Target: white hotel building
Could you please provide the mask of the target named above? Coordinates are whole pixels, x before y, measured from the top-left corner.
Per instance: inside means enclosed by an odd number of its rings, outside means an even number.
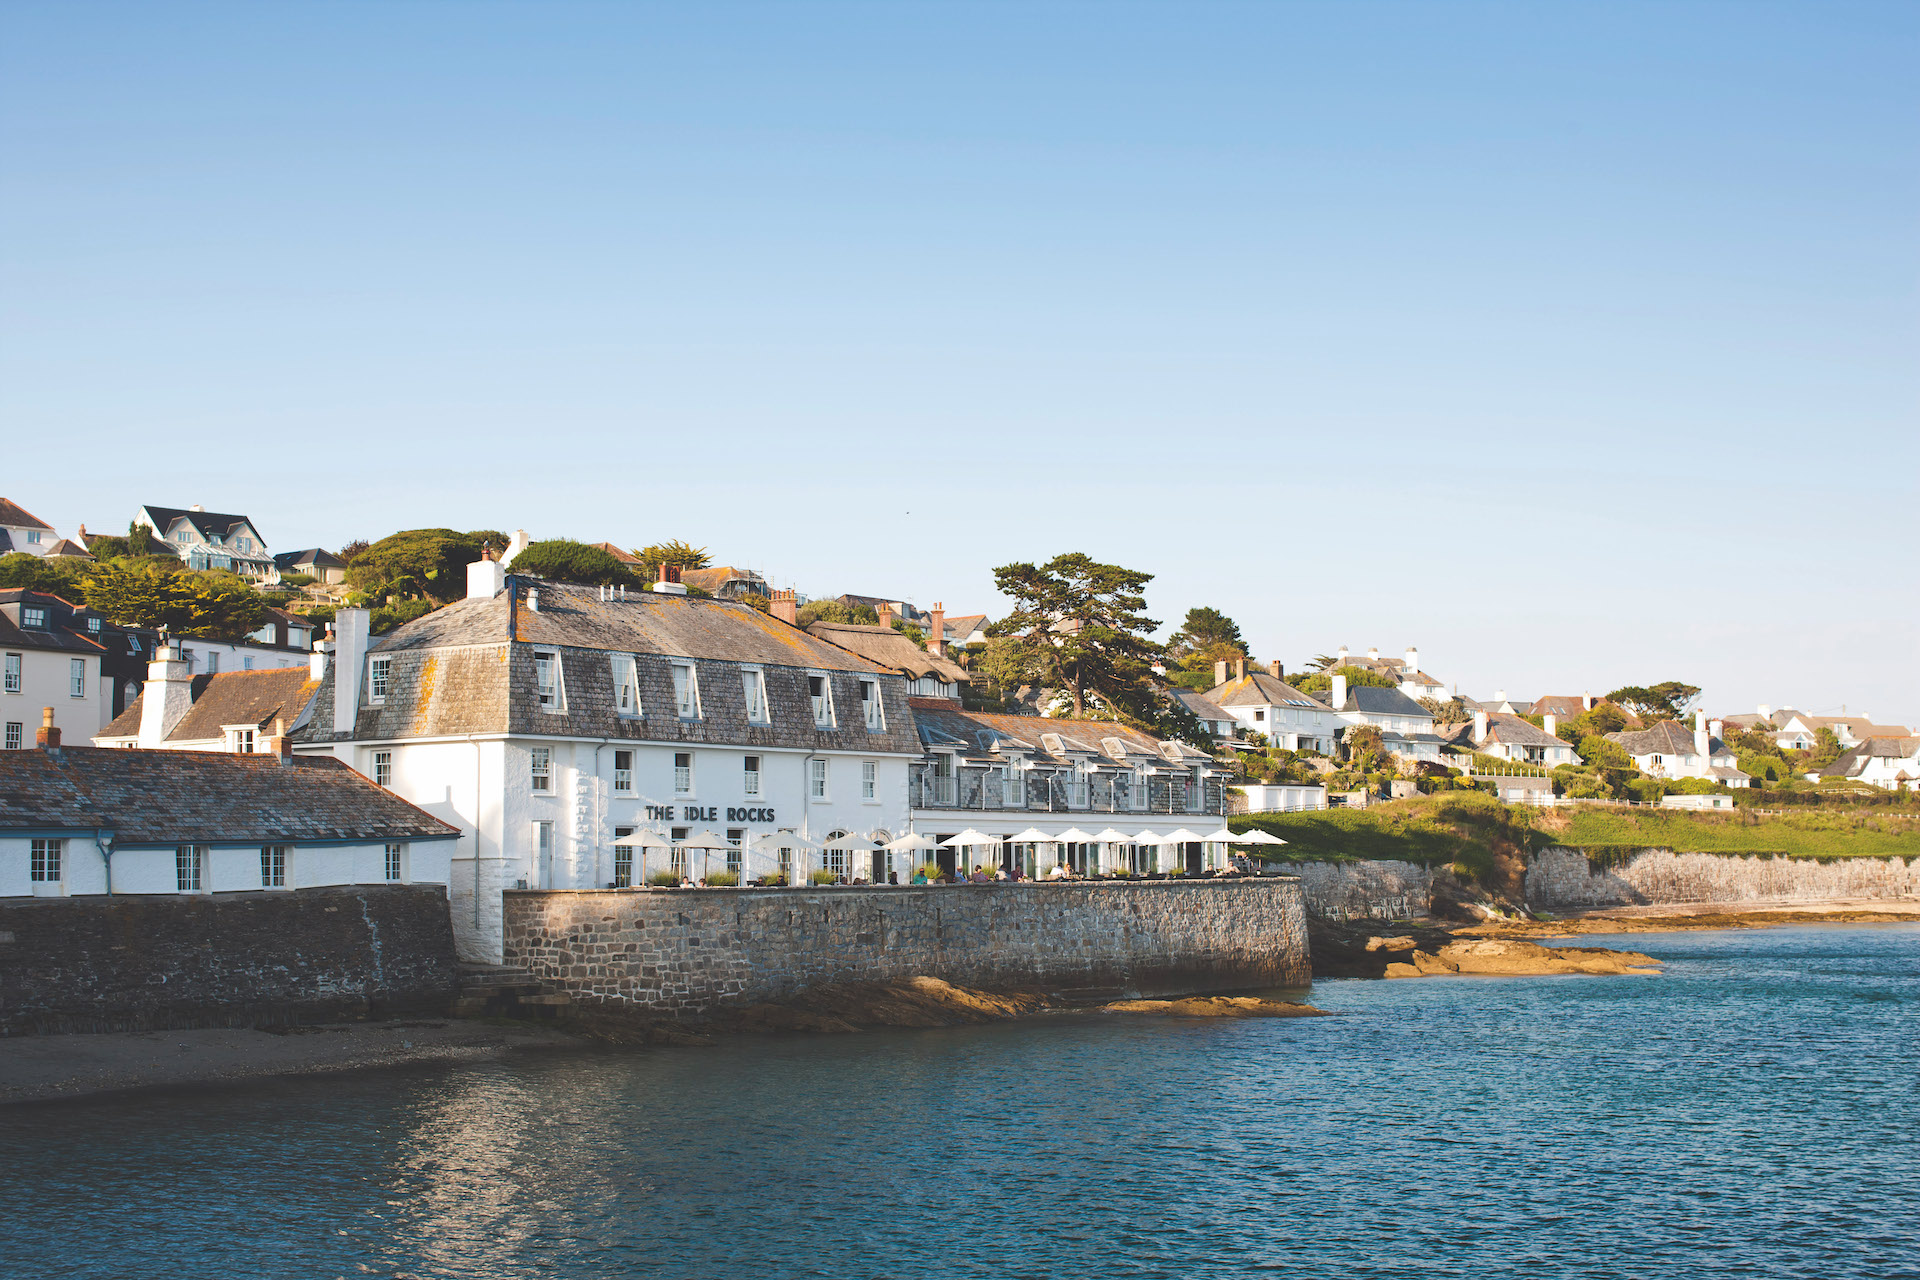
[[[501,565],[485,559],[469,567],[468,597],[368,643],[365,610],[343,610],[336,620],[335,652],[308,711],[292,729],[296,752],[336,755],[381,785],[461,830],[449,880],[456,938],[464,959],[499,962],[502,952],[502,890],[623,888],[671,866],[698,878],[708,869],[755,875],[781,867],[780,832],[821,843],[848,834],[883,843],[908,831],[908,770],[920,747],[903,677],[747,605],[662,591],[629,593],[506,575]],[[793,853],[789,873],[799,878],[823,863],[854,877],[886,873],[863,856],[810,853]],[[712,852],[634,848],[614,841],[635,831],[652,831],[671,841],[719,834],[727,843]]]

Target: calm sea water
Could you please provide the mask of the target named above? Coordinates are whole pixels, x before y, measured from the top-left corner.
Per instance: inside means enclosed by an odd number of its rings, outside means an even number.
[[[1067,1276],[1920,1276],[1920,926],[1653,935],[1594,942],[1650,950],[1670,962],[1665,977],[1319,982],[1311,997],[1342,1018],[1211,1023],[1078,1015],[982,1028],[740,1042],[710,1050],[599,1051],[0,1110],[0,1271],[10,1276],[192,1277]]]

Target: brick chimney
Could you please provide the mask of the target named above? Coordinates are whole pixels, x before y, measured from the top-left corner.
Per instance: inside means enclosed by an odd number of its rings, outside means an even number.
[[[945,656],[944,641],[945,616],[943,602],[935,602],[929,614],[928,651],[935,656]]]
[[[1284,679],[1284,667],[1281,661],[1276,659],[1269,662],[1268,667],[1269,674],[1276,679]]]
[[[896,618],[890,604],[883,603],[876,606],[877,623],[880,627],[891,629]]]
[[[38,749],[49,750],[58,749],[61,745],[61,730],[54,724],[54,711],[51,706],[43,707],[43,716],[42,723],[35,736],[35,744]]]
[[[287,726],[284,717],[276,717],[265,744],[265,754],[269,754],[284,762],[292,759],[292,745],[287,732]]]
[[[771,616],[788,624],[797,626],[797,607],[796,593],[792,590],[782,590],[776,589],[772,593],[769,611]]]

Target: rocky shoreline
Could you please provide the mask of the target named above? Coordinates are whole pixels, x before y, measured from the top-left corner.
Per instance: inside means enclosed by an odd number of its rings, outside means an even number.
[[[1437,926],[1399,927],[1312,920],[1309,927],[1315,977],[1385,979],[1466,975],[1537,976],[1658,974],[1660,961],[1641,953],[1582,947],[1546,947],[1518,938],[1474,936],[1484,928],[1458,929]]]

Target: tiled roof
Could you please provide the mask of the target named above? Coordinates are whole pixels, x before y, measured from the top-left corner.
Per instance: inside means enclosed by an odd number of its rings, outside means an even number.
[[[238,525],[245,523],[258,534],[258,528],[246,515],[177,509],[146,505],[143,509],[157,521],[154,531],[155,537],[164,539],[165,532],[176,520],[184,518],[205,537],[218,536],[225,537]]]
[[[43,554],[49,557],[57,557],[92,558],[91,552],[85,547],[69,539],[62,538],[49,545]]]
[[[51,530],[52,527],[26,511],[16,504],[4,498],[0,498],[0,525]]]
[[[1370,686],[1355,686],[1348,689],[1345,704],[1336,710],[1373,714],[1433,718],[1427,710],[1399,690]]]
[[[1508,746],[1540,746],[1547,747],[1568,746],[1565,741],[1518,716],[1502,713],[1490,713],[1488,719],[1488,738],[1484,741],[1496,741]]]
[[[1251,671],[1246,676],[1233,678],[1211,690],[1206,696],[1222,707],[1247,706],[1297,706],[1320,710],[1331,710],[1326,704],[1302,692],[1267,672]]]
[[[683,584],[713,593],[717,593],[730,582],[762,583],[760,575],[750,570],[744,570],[731,566],[720,566],[707,568],[683,570],[681,580]]]
[[[302,757],[289,760],[267,755],[65,747],[58,750],[0,751],[0,831],[105,830],[119,845],[218,842],[259,843],[334,840],[370,841],[451,838],[459,831],[384,790],[333,757]]]
[[[326,568],[345,568],[345,561],[319,547],[300,550],[273,554],[272,559],[277,567],[284,570],[310,565]]]
[[[610,542],[598,542],[590,545],[605,552],[623,565],[637,566],[643,563],[639,558]]]
[[[948,659],[928,654],[902,633],[889,627],[816,621],[805,628],[808,633],[879,665],[916,679],[930,676],[945,682],[958,683],[967,681],[967,671]]]
[[[971,615],[950,615],[943,620],[947,635],[957,640],[963,640],[975,631],[984,627],[989,621],[989,615],[983,613]]]
[[[263,670],[227,672],[193,677],[190,683],[192,705],[168,736],[168,741],[203,741],[224,737],[224,726],[245,724],[260,728],[269,727],[276,717],[282,717],[292,726],[320,684],[310,678],[307,666]],[[137,737],[143,712],[144,691],[125,711],[94,737],[101,739]]]
[[[1115,759],[1107,744],[1114,740],[1129,755],[1167,761],[1159,739],[1116,722],[1080,720],[929,708],[914,711],[922,742],[929,747],[961,747],[968,755],[992,754],[996,744],[1004,741],[1014,751],[1052,755],[1042,738],[1057,738],[1063,753],[1079,753]]]
[[[1632,756],[1655,754],[1695,754],[1695,737],[1693,731],[1677,721],[1664,720],[1645,730],[1608,733],[1607,739],[1620,745]],[[1723,753],[1727,748],[1720,738],[1710,738],[1709,754]]]
[[[1538,699],[1531,705],[1530,714],[1543,715],[1551,713],[1562,719],[1575,717],[1585,712],[1582,695],[1548,695]]]

